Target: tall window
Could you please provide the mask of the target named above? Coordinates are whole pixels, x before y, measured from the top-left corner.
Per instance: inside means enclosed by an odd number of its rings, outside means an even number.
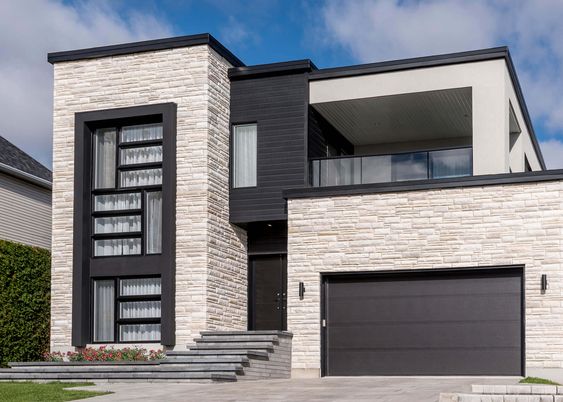
[[[93,136],[93,162],[93,257],[157,254],[162,253],[162,193],[163,127],[161,123],[113,127],[97,129]]]
[[[243,125],[235,125],[233,128],[233,172],[232,176],[233,182],[233,187],[237,188],[246,187],[252,187],[257,185],[257,124],[245,124]]]
[[[158,342],[161,338],[161,279],[157,277],[147,277],[143,278],[123,278],[101,279],[94,280],[94,302],[93,341],[97,343],[114,342]]]

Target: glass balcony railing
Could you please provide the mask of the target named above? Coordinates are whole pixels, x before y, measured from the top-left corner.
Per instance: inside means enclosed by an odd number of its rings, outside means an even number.
[[[459,177],[472,175],[472,147],[453,149],[371,156],[346,156],[317,159],[311,160],[311,186],[318,187],[391,182],[401,181]]]

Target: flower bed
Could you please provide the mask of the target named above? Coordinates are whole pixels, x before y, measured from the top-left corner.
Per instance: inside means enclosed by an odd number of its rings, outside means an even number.
[[[102,346],[98,348],[89,347],[81,349],[76,352],[67,352],[66,354],[59,352],[46,353],[42,356],[44,361],[53,362],[61,362],[65,361],[78,362],[94,362],[105,361],[109,362],[116,361],[150,361],[164,359],[165,355],[163,350],[152,350],[148,351],[142,348],[124,348],[120,349],[108,348]]]

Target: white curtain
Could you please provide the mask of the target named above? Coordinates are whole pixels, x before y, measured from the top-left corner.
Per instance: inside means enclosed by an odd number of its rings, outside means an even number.
[[[120,325],[120,341],[123,342],[148,341],[160,341],[161,333],[161,324],[129,324],[125,325]]]
[[[134,279],[124,279],[120,280],[120,295],[123,296],[156,295],[161,294],[161,278],[136,278]]]
[[[116,151],[116,133],[115,129],[97,129],[94,135],[94,189],[109,188],[115,188]]]
[[[151,124],[128,126],[123,127],[121,133],[121,142],[125,142],[146,141],[162,139],[163,135],[162,125],[160,122],[155,124]]]
[[[108,233],[114,233],[137,232],[141,231],[141,215],[134,215],[132,216],[121,216],[111,217],[95,218],[95,234]]]
[[[94,342],[114,342],[114,295],[115,291],[114,284],[115,284],[114,280],[94,280]]]
[[[161,318],[161,301],[137,301],[135,302],[120,302],[120,318],[126,319],[133,318]]]
[[[233,167],[233,187],[249,187],[256,186],[257,182],[257,128],[256,124],[251,124],[247,125],[238,125],[234,127]]]
[[[131,255],[139,255],[141,252],[141,238],[127,238],[125,239],[112,239],[96,240],[94,243],[94,256],[108,256]]]
[[[162,192],[147,192],[146,197],[146,254],[154,254],[161,253],[162,249]]]
[[[162,162],[162,146],[152,146],[150,147],[126,148],[121,150],[120,153],[121,156],[120,161],[122,165],[126,165],[146,163]]]
[[[94,207],[94,211],[111,211],[116,210],[141,209],[141,193],[127,193],[123,194],[101,195],[95,196]]]
[[[124,171],[120,172],[120,187],[124,188],[127,187],[133,187],[154,185],[158,185],[162,184],[162,168],[156,169],[148,169],[140,170]]]

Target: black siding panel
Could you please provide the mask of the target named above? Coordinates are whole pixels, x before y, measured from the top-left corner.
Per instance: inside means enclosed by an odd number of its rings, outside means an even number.
[[[309,106],[308,111],[308,154],[309,158],[327,157],[327,146],[331,146],[338,150],[340,154],[345,154],[349,155],[354,153],[354,146],[318,112],[311,106]]]
[[[249,224],[247,229],[248,237],[248,255],[283,254],[287,253],[287,221],[278,221],[269,223],[257,222]]]
[[[230,189],[230,222],[241,224],[250,222],[282,220],[287,220],[286,202],[282,195],[282,190],[290,188],[298,188],[306,186],[306,137],[308,94],[308,82],[306,73],[239,80],[231,81],[231,125],[256,122],[258,135],[257,187]]]

